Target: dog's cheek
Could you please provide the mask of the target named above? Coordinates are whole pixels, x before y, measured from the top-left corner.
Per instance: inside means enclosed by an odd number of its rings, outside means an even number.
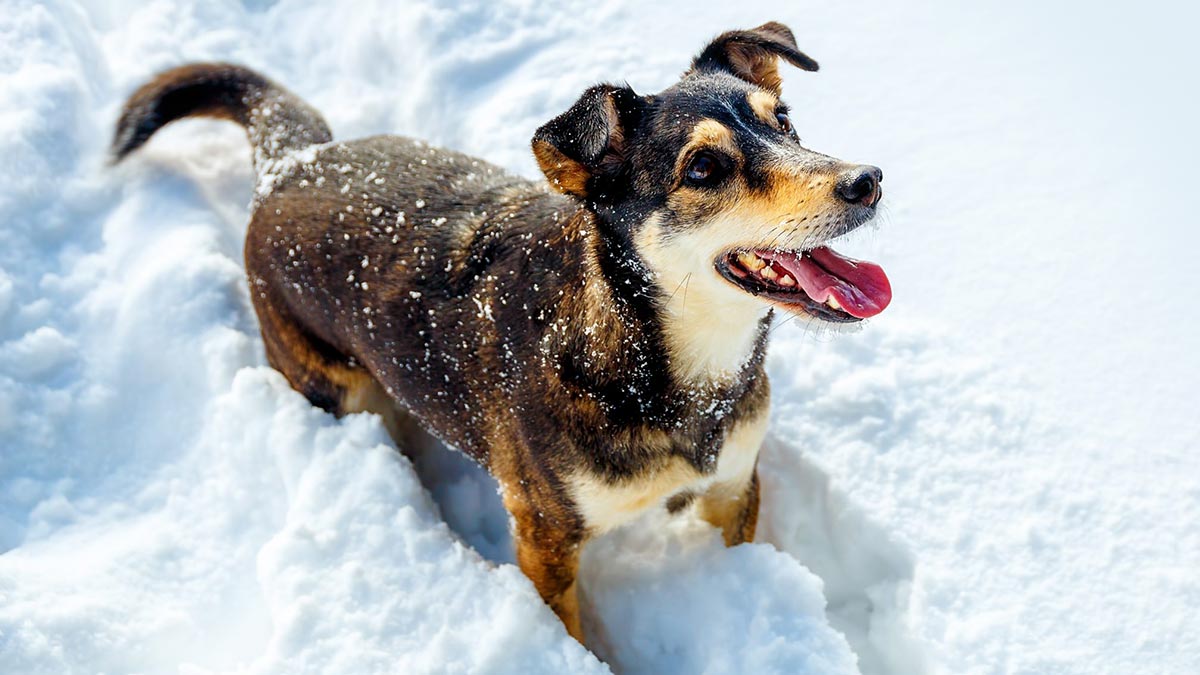
[[[724,221],[692,220],[685,223],[675,223],[668,214],[658,213],[643,223],[633,241],[639,256],[654,274],[656,280],[668,293],[679,286],[715,274],[714,264],[718,255],[736,239],[736,229]]]
[[[705,228],[714,222],[725,219],[726,215],[736,210],[745,196],[745,189],[737,185],[729,185],[714,189],[708,189],[685,187],[678,188],[666,200],[666,209],[662,210],[660,222],[664,230],[672,234]]]

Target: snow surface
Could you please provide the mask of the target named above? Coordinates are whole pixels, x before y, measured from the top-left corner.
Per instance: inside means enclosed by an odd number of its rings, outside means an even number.
[[[1127,9],[1068,3],[737,3],[709,6],[688,2],[538,5],[530,2],[92,2],[5,0],[0,7],[0,672],[409,672],[618,672],[955,673],[1200,673],[1200,422],[1200,322],[1190,310],[1200,288],[1192,161],[1197,155],[1194,36],[1197,8],[1149,2]],[[235,60],[264,71],[316,105],[341,139],[389,131],[421,137],[535,175],[527,138],[594,81],[627,80],[641,92],[666,87],[711,34],[771,19],[787,22],[822,72],[786,72],[785,96],[808,146],[885,168],[888,212],[878,230],[839,250],[880,261],[893,279],[897,301],[860,333],[834,338],[782,325],[772,334],[773,427],[762,458],[761,543],[726,550],[713,530],[693,521],[653,517],[590,545],[582,564],[582,608],[597,658],[571,640],[511,561],[504,513],[489,478],[460,457],[425,447],[415,466],[394,451],[376,419],[363,414],[338,421],[313,408],[266,365],[241,272],[241,240],[253,183],[245,138],[228,123],[189,121],[168,129],[119,169],[107,166],[105,149],[121,99],[157,70],[197,59]]]

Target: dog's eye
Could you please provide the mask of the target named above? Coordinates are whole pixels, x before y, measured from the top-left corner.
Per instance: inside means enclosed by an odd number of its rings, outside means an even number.
[[[722,178],[723,171],[720,161],[714,154],[707,152],[700,152],[690,162],[686,171],[686,177],[689,182],[698,185],[712,185]]]
[[[786,112],[780,112],[776,114],[776,118],[782,130],[786,133],[792,133],[793,129],[790,118]]]

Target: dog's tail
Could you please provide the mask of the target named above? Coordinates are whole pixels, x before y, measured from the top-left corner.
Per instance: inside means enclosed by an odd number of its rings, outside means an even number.
[[[156,131],[173,121],[191,116],[203,116],[232,120],[244,126],[254,150],[255,167],[261,170],[264,163],[281,157],[291,151],[333,140],[331,132],[319,113],[295,95],[252,70],[236,65],[220,63],[202,63],[182,66],[161,73],[139,89],[128,99],[118,120],[112,145],[113,161],[119,161],[145,143]]]

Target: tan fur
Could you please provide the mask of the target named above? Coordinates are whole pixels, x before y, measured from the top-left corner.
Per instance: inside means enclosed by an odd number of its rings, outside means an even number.
[[[690,135],[689,147],[701,145],[709,145],[736,150],[733,133],[727,126],[715,120],[709,119],[703,119],[694,126]],[[687,154],[686,150],[679,154]]]
[[[704,496],[698,502],[697,514],[706,521],[721,530],[726,546],[734,546],[741,543],[753,541],[756,528],[760,495],[757,474],[752,473],[742,491],[735,495]]]
[[[765,407],[755,417],[739,423],[730,433],[719,457],[715,482],[697,499],[697,511],[701,518],[722,530],[726,544],[730,546],[753,539],[754,522],[747,522],[747,512],[753,507],[755,516],[757,512],[757,485],[753,486],[757,457],[767,430],[770,412]]]
[[[782,92],[782,79],[779,73],[778,64],[778,58],[773,55],[764,55],[763,50],[757,46],[732,43],[728,48],[728,54],[730,62],[736,70],[746,74],[747,79],[760,86],[764,89],[777,95]]]
[[[565,627],[569,634],[582,644],[584,643],[584,638],[579,608],[578,591],[578,583],[573,581],[570,586],[555,599],[549,603],[563,622]]]
[[[581,197],[586,195],[586,184],[589,177],[589,171],[579,163],[567,157],[550,143],[543,141],[535,141],[532,146],[535,158],[552,187],[561,192]]]
[[[665,501],[672,495],[693,485],[703,479],[697,470],[679,457],[669,459],[660,469],[639,476],[634,480],[617,483],[610,483],[592,474],[585,469],[572,476],[568,482],[568,488],[591,534],[601,534],[616,528],[632,520],[649,508],[665,505]]]
[[[802,230],[808,221],[817,216],[839,210],[841,206],[833,195],[832,185],[836,181],[838,172],[832,168],[814,172],[801,173],[787,166],[769,170],[768,175],[769,192],[764,195],[751,195],[742,206],[742,211],[766,217],[785,215],[796,221]]]
[[[778,127],[778,122],[776,118],[775,112],[779,105],[779,101],[778,97],[766,91],[753,91],[747,97],[747,101],[755,115],[765,122],[775,127]]]
[[[314,343],[314,338],[306,333],[281,307],[281,303],[265,291],[252,293],[252,301],[260,320],[268,361],[274,368],[280,371],[294,388],[312,399],[323,401],[326,408],[338,414],[343,414],[341,406],[347,397],[357,400],[373,385],[378,386],[366,371],[348,364],[330,361]]]
[[[695,124],[689,136],[688,142],[676,157],[675,174],[682,177],[686,164],[691,158],[694,151],[704,148],[717,148],[728,154],[736,160],[740,160],[741,152],[734,140],[734,134],[730,129],[718,121],[710,119],[703,119]]]
[[[505,506],[513,520],[513,535],[516,558],[521,570],[531,581],[539,594],[561,619],[568,632],[579,641],[583,641],[576,585],[580,548],[583,542],[575,533],[578,529],[568,522],[576,518],[569,504],[548,493],[555,491],[553,486],[541,483],[527,469],[521,469],[516,463],[501,467],[493,466],[493,471],[501,482]]]
[[[394,401],[378,381],[371,377],[366,376],[348,385],[340,403],[340,409],[343,414],[350,414],[360,412],[369,412],[379,415],[390,436],[395,440],[399,449],[404,453],[408,448],[407,440],[419,426],[414,419],[396,406]]]
[[[754,470],[759,450],[767,431],[769,420],[769,406],[763,406],[755,416],[740,421],[730,430],[719,458],[714,482],[709,492],[713,494],[733,494],[740,493]]]
[[[671,496],[686,492],[699,494],[700,514],[708,521],[725,530],[733,528],[732,523],[745,505],[745,495],[753,474],[762,440],[765,435],[769,418],[769,406],[764,405],[755,416],[739,423],[731,429],[721,451],[716,472],[711,475],[701,475],[695,468],[678,458],[672,458],[658,469],[644,474],[633,480],[610,482],[585,470],[575,473],[568,482],[568,489],[591,535],[601,534],[616,528],[634,519],[648,509],[663,506]]]

